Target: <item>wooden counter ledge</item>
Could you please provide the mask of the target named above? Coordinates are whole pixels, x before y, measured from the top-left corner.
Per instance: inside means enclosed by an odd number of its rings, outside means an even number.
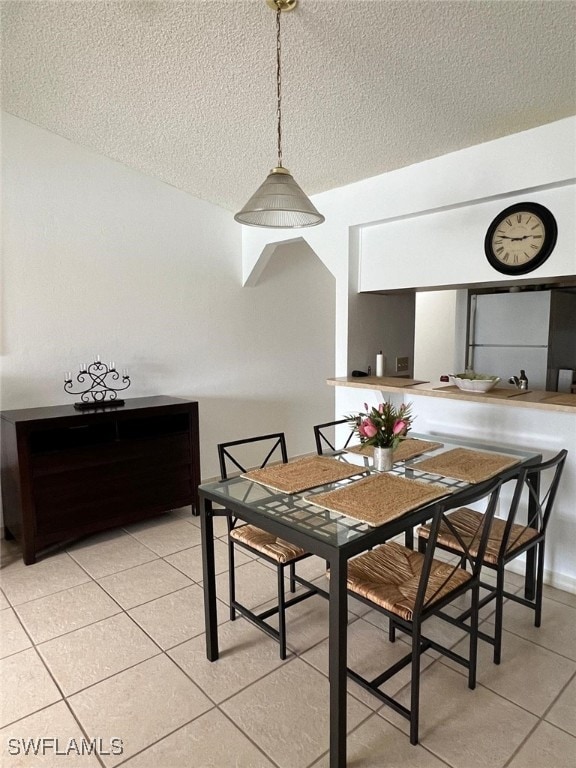
[[[370,376],[368,377],[344,377],[327,379],[327,385],[377,390],[385,392],[410,394],[424,396],[453,399],[475,402],[488,402],[495,404],[523,408],[533,408],[545,410],[576,413],[576,394],[572,394],[537,390],[530,390],[526,392],[510,387],[496,387],[488,393],[481,393],[466,392],[442,382],[422,382],[422,380]]]

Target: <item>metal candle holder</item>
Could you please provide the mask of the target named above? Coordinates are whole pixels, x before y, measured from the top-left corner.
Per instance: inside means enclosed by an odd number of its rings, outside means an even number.
[[[97,356],[96,360],[87,366],[82,363],[74,383],[71,372],[65,373],[64,390],[72,395],[80,395],[82,401],[74,403],[74,407],[79,410],[107,407],[116,407],[123,406],[125,401],[118,398],[117,393],[128,388],[131,384],[127,369],[123,369],[122,375],[116,370],[114,361],[107,365],[99,360],[101,356]],[[73,391],[73,386],[84,387],[77,391]],[[117,386],[113,385],[121,380],[121,384]]]

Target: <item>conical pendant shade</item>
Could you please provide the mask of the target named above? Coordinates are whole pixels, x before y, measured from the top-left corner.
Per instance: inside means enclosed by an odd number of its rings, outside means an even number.
[[[278,167],[272,170],[266,179],[244,206],[234,217],[237,222],[250,226],[276,228],[293,228],[313,226],[323,223],[325,219],[317,210],[286,168]]]

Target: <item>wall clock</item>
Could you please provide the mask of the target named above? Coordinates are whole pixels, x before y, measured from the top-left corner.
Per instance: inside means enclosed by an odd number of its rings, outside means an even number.
[[[557,237],[557,225],[553,214],[545,207],[537,203],[524,202],[512,205],[498,214],[488,228],[484,244],[486,257],[493,268],[504,274],[511,275],[523,275],[540,267],[550,256],[555,246]]]

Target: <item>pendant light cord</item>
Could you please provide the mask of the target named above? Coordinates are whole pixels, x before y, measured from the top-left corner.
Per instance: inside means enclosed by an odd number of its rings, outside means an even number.
[[[276,14],[276,36],[277,70],[277,143],[278,167],[282,167],[282,140],[281,117],[281,34],[281,20],[280,22],[281,12],[279,5]]]
[[[277,121],[277,166],[272,169],[264,181],[239,212],[233,218],[242,225],[279,229],[288,229],[314,226],[323,223],[325,218],[316,208],[296,182],[289,170],[283,167],[282,160],[282,91],[281,68],[281,12],[294,10],[299,0],[266,0],[266,4],[276,12],[276,71],[277,103],[276,115]]]

